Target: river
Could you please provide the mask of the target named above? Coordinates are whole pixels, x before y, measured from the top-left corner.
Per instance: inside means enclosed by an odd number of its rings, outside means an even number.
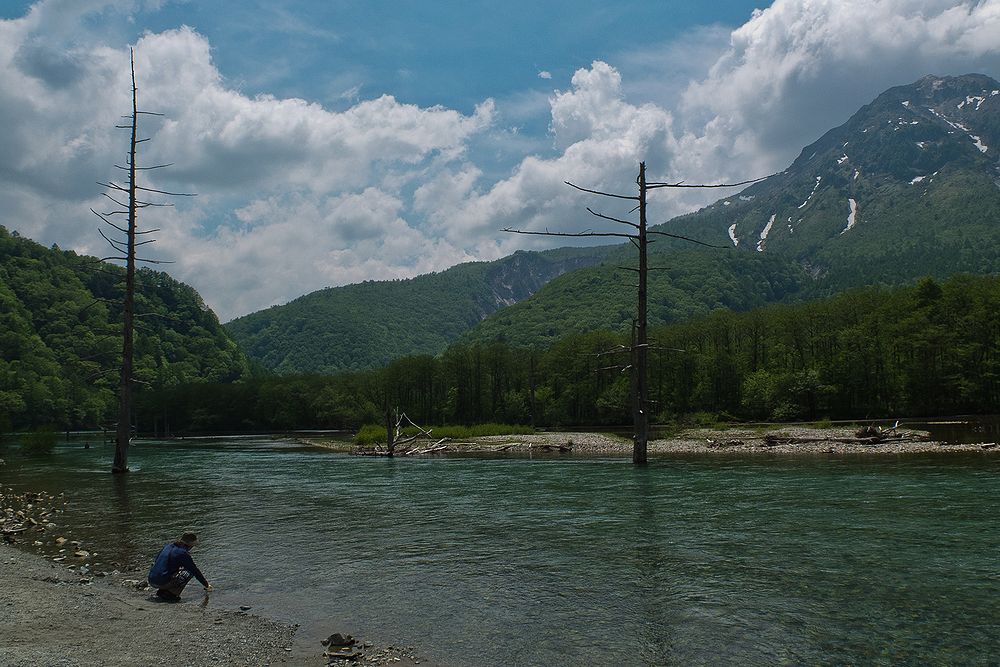
[[[986,664],[999,659],[1000,611],[1000,457],[973,455],[849,458],[659,458],[639,469],[626,460],[582,457],[388,459],[351,457],[271,439],[242,438],[179,442],[140,442],[131,448],[129,476],[111,476],[111,446],[74,440],[36,451],[12,441],[0,446],[0,482],[17,490],[65,491],[71,499],[64,521],[103,560],[145,565],[160,545],[190,527],[202,538],[193,555],[217,589],[212,605],[252,605],[254,612],[302,624],[300,639],[318,654],[318,638],[335,630],[389,643],[417,645],[419,654],[448,667],[625,665],[930,664]]]

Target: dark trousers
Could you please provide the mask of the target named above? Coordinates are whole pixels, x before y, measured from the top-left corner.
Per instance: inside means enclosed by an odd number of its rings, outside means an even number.
[[[179,599],[181,593],[193,575],[185,570],[181,569],[165,584],[156,586],[157,590],[157,596],[166,599],[174,600]]]

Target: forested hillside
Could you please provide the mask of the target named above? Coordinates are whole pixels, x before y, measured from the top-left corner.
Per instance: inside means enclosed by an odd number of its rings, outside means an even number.
[[[54,248],[48,249],[0,226],[0,432],[12,428],[51,426],[58,428],[92,427],[113,418],[121,350],[120,308],[114,302],[121,296],[122,269]],[[250,371],[247,360],[194,290],[162,273],[144,269],[137,273],[136,379],[157,388],[196,381],[228,382],[245,376]]]
[[[797,263],[778,256],[759,256],[715,250],[693,250],[683,253],[655,252],[650,254],[649,293],[649,321],[651,325],[681,321],[722,308],[740,311],[795,297],[810,285],[810,277]],[[566,335],[599,330],[628,331],[636,315],[634,273],[620,267],[634,263],[634,249],[622,245],[601,265],[573,271],[553,280],[528,299],[503,309],[467,332],[461,340],[466,343],[504,341],[514,346],[544,348]]]
[[[940,284],[928,278],[903,288],[863,288],[822,300],[794,305],[771,305],[738,314],[724,309],[683,323],[657,326],[651,332],[650,389],[660,423],[703,412],[707,418],[774,419],[867,418],[993,412],[1000,399],[1000,278],[962,275]],[[628,359],[601,354],[627,342],[626,335],[599,331],[565,337],[544,349],[527,350],[502,343],[452,345],[440,357],[418,356],[401,359],[381,370],[350,374],[271,377],[221,386],[204,385],[184,386],[144,395],[139,422],[148,429],[164,417],[173,432],[302,428],[355,428],[366,422],[381,423],[383,405],[397,406],[421,424],[532,423],[541,426],[619,425],[629,423],[628,374],[605,368]]]
[[[902,285],[926,275],[942,280],[957,272],[990,274],[1000,271],[1000,190],[997,186],[1000,151],[1000,83],[980,74],[955,77],[926,77],[910,85],[892,88],[805,149],[786,170],[694,213],[677,218],[657,228],[722,246],[712,251],[658,237],[651,266],[649,292],[651,322],[675,322],[719,308],[744,310],[769,302],[811,299],[866,285]],[[251,357],[279,373],[373,368],[410,353],[439,354],[451,341],[505,341],[513,345],[543,347],[567,333],[604,329],[626,331],[635,311],[634,273],[615,267],[635,265],[634,249],[627,245],[604,248],[603,255],[565,249],[557,253],[577,252],[576,266],[562,261],[557,271],[538,269],[546,261],[555,261],[556,253],[523,253],[495,263],[466,265],[409,281],[367,283],[314,293],[286,305],[244,317],[228,325]],[[497,298],[498,281],[490,277],[490,270],[520,261],[523,271],[509,271],[509,276],[540,276],[516,296]]]
[[[277,373],[308,372],[330,372],[376,368],[407,354],[438,353],[490,313],[526,298],[555,276],[597,263],[608,253],[608,248],[564,249],[542,252],[520,252],[495,262],[472,262],[409,280],[375,281],[317,291],[290,302],[227,322],[226,328],[254,360]]]

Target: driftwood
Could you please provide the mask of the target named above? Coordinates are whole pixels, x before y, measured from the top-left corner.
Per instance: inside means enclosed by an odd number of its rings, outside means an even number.
[[[878,427],[864,427],[857,431],[855,437],[805,437],[783,436],[779,434],[767,434],[764,438],[763,446],[770,447],[781,445],[787,445],[831,442],[867,446],[877,446],[881,444],[892,443],[917,442],[927,440],[922,436],[898,433],[893,429],[883,430]]]
[[[568,443],[566,444],[534,444],[530,443],[527,445],[530,450],[539,449],[547,451],[572,452],[572,445]]]

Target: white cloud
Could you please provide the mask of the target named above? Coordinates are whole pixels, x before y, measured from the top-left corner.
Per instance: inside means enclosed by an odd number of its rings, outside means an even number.
[[[538,72],[537,76],[539,77],[537,78],[548,80],[552,79],[552,75],[549,71],[543,70]]]
[[[706,78],[692,82],[684,94],[679,115],[684,118],[688,144],[703,152],[715,151],[719,157],[740,164],[759,165],[749,172],[779,170],[802,147],[830,128],[845,121],[852,113],[888,87],[911,82],[927,74],[961,74],[981,71],[996,76],[1000,67],[1000,1],[960,2],[945,0],[776,0],[770,8],[755,12],[751,20],[731,33],[729,49],[715,62]]]
[[[500,233],[503,227],[568,231],[588,228],[619,231],[587,215],[587,205],[619,218],[627,214],[629,202],[597,199],[566,187],[566,179],[587,187],[626,193],[633,189],[637,162],[645,159],[653,179],[712,182],[756,176],[783,168],[797,151],[889,86],[911,82],[925,74],[1000,73],[1000,0],[973,2],[931,0],[778,0],[731,33],[711,25],[670,44],[645,48],[578,69],[566,90],[555,91],[546,99],[531,91],[483,102],[471,113],[402,103],[390,95],[358,100],[359,81],[344,79],[348,107],[336,111],[302,99],[244,95],[218,73],[207,38],[188,27],[145,34],[135,45],[141,107],[166,113],[163,119],[142,118],[151,138],[144,161],[176,163],[172,169],[148,174],[154,185],[200,193],[172,210],[144,211],[144,221],[163,228],[156,256],[177,261],[167,270],[196,287],[224,319],[284,301],[314,289],[369,279],[407,277],[473,259],[493,259],[520,247],[564,245],[556,241]],[[137,2],[44,0],[22,19],[0,22],[0,205],[8,215],[0,222],[40,241],[101,253],[89,206],[100,200],[94,182],[112,176],[125,151],[125,134],[111,128],[129,107],[126,49],[92,17],[129,14]],[[653,199],[651,222],[659,222],[710,201],[717,193],[659,191]],[[541,110],[550,118],[547,147],[539,147],[539,135],[520,132]]]

